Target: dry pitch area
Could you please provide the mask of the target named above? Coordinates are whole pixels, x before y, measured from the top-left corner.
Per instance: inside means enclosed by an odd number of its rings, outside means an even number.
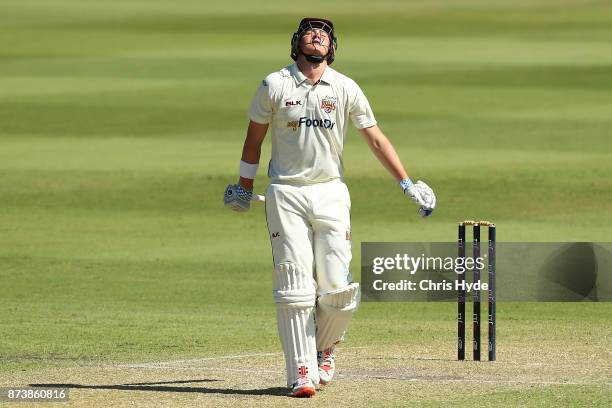
[[[528,350],[503,346],[498,362],[457,362],[450,353],[440,352],[425,348],[408,350],[400,347],[345,347],[338,351],[339,373],[336,381],[323,389],[311,401],[291,400],[285,396],[282,353],[261,353],[230,355],[207,358],[143,363],[77,365],[57,370],[51,368],[13,374],[5,380],[11,385],[62,386],[70,388],[70,402],[62,405],[77,406],[235,406],[240,405],[285,406],[289,403],[322,406],[436,406],[442,403],[452,403],[456,406],[471,406],[478,400],[489,405],[549,405],[554,402],[563,405],[608,405],[612,400],[612,379],[610,349],[605,342],[592,344],[584,343],[569,352],[561,348],[550,347]]]

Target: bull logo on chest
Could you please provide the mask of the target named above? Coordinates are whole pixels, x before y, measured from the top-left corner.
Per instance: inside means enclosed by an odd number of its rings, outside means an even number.
[[[323,98],[321,102],[321,109],[325,112],[329,114],[330,113],[336,109],[336,102],[334,97],[334,99],[330,98]]]

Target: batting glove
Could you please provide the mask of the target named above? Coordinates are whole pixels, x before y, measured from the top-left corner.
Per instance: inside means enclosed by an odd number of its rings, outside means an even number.
[[[426,184],[420,180],[414,183],[409,178],[401,181],[400,186],[403,190],[405,195],[410,198],[419,205],[419,214],[423,217],[431,216],[436,204],[436,198],[432,189]]]
[[[224,205],[228,208],[234,211],[241,212],[247,212],[250,208],[250,203],[252,196],[252,191],[245,190],[240,184],[231,184],[226,187],[224,195]]]

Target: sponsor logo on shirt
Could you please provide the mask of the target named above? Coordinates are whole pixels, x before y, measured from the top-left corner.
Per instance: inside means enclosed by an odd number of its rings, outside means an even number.
[[[296,100],[298,101],[287,101],[285,102],[285,106],[288,107],[300,106],[302,105],[302,101],[300,100]]]
[[[321,109],[324,111],[329,114],[330,113],[336,109],[336,98],[334,97],[327,97],[322,99],[321,104]]]
[[[291,128],[295,131],[298,127],[302,127],[303,124],[306,127],[315,127],[327,129],[333,129],[336,123],[328,119],[319,119],[317,118],[313,119],[305,117],[300,117],[299,121],[291,121],[287,122],[287,127]]]

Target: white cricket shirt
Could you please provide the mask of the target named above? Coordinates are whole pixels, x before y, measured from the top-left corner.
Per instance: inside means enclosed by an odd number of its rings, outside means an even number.
[[[268,174],[273,183],[284,183],[302,185],[329,181],[343,177],[343,144],[347,129],[348,117],[358,129],[376,125],[376,121],[368,101],[359,86],[351,79],[327,66],[317,86],[312,84],[295,63],[267,76],[260,85],[250,107],[249,116],[252,121],[263,124],[270,124],[272,140],[272,155],[268,170]]]

